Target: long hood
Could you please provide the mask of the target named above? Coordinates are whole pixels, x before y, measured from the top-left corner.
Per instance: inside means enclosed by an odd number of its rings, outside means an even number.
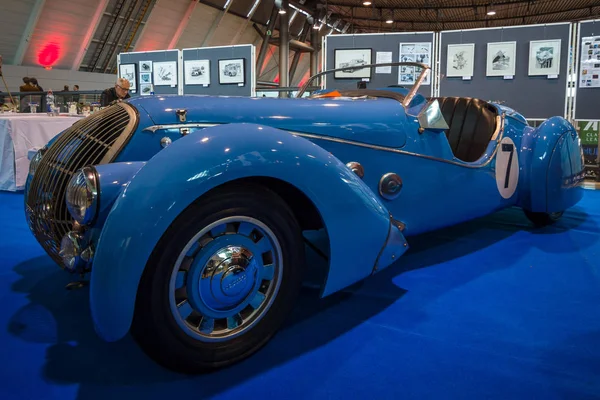
[[[157,125],[181,124],[176,110],[186,110],[185,123],[203,123],[216,124],[239,123],[255,123],[274,127],[291,131],[333,137],[357,142],[397,148],[404,146],[407,140],[406,133],[418,129],[416,118],[407,116],[401,103],[392,99],[355,99],[351,100],[311,99],[258,98],[215,96],[185,95],[187,96],[156,96],[140,97],[128,100],[131,104],[149,115],[152,122]]]

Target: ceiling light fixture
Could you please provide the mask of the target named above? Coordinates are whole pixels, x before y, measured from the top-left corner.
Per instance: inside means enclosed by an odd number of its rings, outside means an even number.
[[[488,10],[487,15],[490,16],[496,15],[496,11],[492,10],[490,11],[489,12]]]
[[[279,14],[286,14],[286,11],[284,9],[280,9],[279,12]]]
[[[368,1],[364,1],[363,4],[364,6],[368,6],[372,4],[372,2],[367,0]]]
[[[385,21],[387,22],[385,23],[392,24],[393,22],[393,20],[389,19]]]

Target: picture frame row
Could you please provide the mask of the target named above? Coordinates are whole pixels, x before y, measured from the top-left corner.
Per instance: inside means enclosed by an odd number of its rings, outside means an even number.
[[[533,40],[529,42],[528,76],[548,76],[556,77],[560,74],[561,54],[561,39],[550,39],[546,40]],[[334,68],[339,70],[334,73],[334,79],[372,79],[373,68],[367,68],[355,70],[351,68],[375,63],[373,59],[373,48],[336,48],[334,52]],[[491,77],[501,76],[505,77],[516,75],[517,41],[506,41],[487,43],[486,68],[486,76]],[[474,76],[475,46],[474,42],[464,44],[447,44],[447,56],[446,77],[470,77]],[[419,62],[431,66],[431,42],[416,42],[414,43],[399,43],[398,62]],[[415,71],[415,67],[402,66],[399,71],[398,84],[413,84],[418,77],[419,71]],[[377,51],[377,62],[381,61],[379,55],[385,53]],[[379,73],[385,68],[375,68],[375,73]],[[392,61],[391,51],[386,59]],[[423,84],[429,84],[430,75]]]
[[[561,53],[561,39],[550,39],[548,40],[534,40],[529,42],[528,76],[553,76],[557,77],[560,73]],[[486,76],[490,77],[499,76],[516,76],[517,41],[507,41],[505,42],[492,42],[487,44],[486,65]],[[475,46],[474,42],[465,44],[447,44],[447,50],[446,77],[472,77],[474,74]]]
[[[340,48],[334,50],[334,68],[341,70],[334,72],[334,79],[372,79],[373,68],[365,68],[356,70],[352,68],[375,63],[386,63],[393,62],[392,52],[388,51],[376,51],[376,61],[373,61],[373,49],[369,48]],[[397,62],[416,62],[431,66],[433,42],[399,42]],[[416,80],[421,72],[421,68],[412,66],[402,66],[398,71],[398,84],[413,84]],[[374,68],[376,74],[392,74],[392,66],[389,67],[378,67]],[[423,85],[430,85],[431,81],[431,73],[423,80]]]
[[[147,60],[136,63],[125,63],[119,65],[119,77],[128,79],[130,83],[130,90],[135,93],[139,88],[141,96],[151,94],[152,86],[165,86],[176,87],[178,83],[178,74],[177,61],[162,61],[160,62]],[[243,86],[247,83],[245,77],[246,59],[244,58],[217,59],[218,65],[218,81],[219,85],[236,85]],[[211,59],[202,59],[200,60],[183,60],[184,85],[196,85],[209,86],[211,83]]]

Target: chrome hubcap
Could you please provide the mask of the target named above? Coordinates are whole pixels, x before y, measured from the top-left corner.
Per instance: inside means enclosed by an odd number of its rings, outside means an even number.
[[[281,282],[282,270],[281,248],[273,232],[266,225],[255,219],[241,216],[227,218],[217,221],[203,229],[190,240],[178,258],[170,280],[170,305],[172,313],[180,327],[190,336],[203,341],[217,341],[230,339],[243,333],[256,324],[267,312],[276,296]]]

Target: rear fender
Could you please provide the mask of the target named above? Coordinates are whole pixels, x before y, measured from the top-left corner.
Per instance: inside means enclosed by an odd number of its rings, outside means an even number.
[[[577,203],[583,195],[580,185],[583,175],[583,165],[580,142],[579,138],[573,126],[568,121],[561,117],[552,117],[541,124],[538,128],[526,130],[521,141],[520,160],[520,168],[523,173],[521,183],[519,206],[527,210],[535,212],[551,212],[563,211]]]
[[[93,319],[99,336],[109,341],[118,340],[127,333],[133,316],[137,289],[139,282],[152,251],[175,218],[191,204],[210,190],[231,181],[254,177],[269,177],[285,181],[303,192],[313,203],[319,212],[330,240],[330,267],[322,295],[333,293],[371,274],[375,266],[379,270],[389,265],[407,250],[406,242],[398,229],[392,225],[389,213],[373,192],[352,172],[334,156],[312,142],[284,131],[252,124],[230,124],[212,127],[178,140],[149,160],[135,175],[116,200],[102,230],[95,254],[91,280],[90,302]]]

